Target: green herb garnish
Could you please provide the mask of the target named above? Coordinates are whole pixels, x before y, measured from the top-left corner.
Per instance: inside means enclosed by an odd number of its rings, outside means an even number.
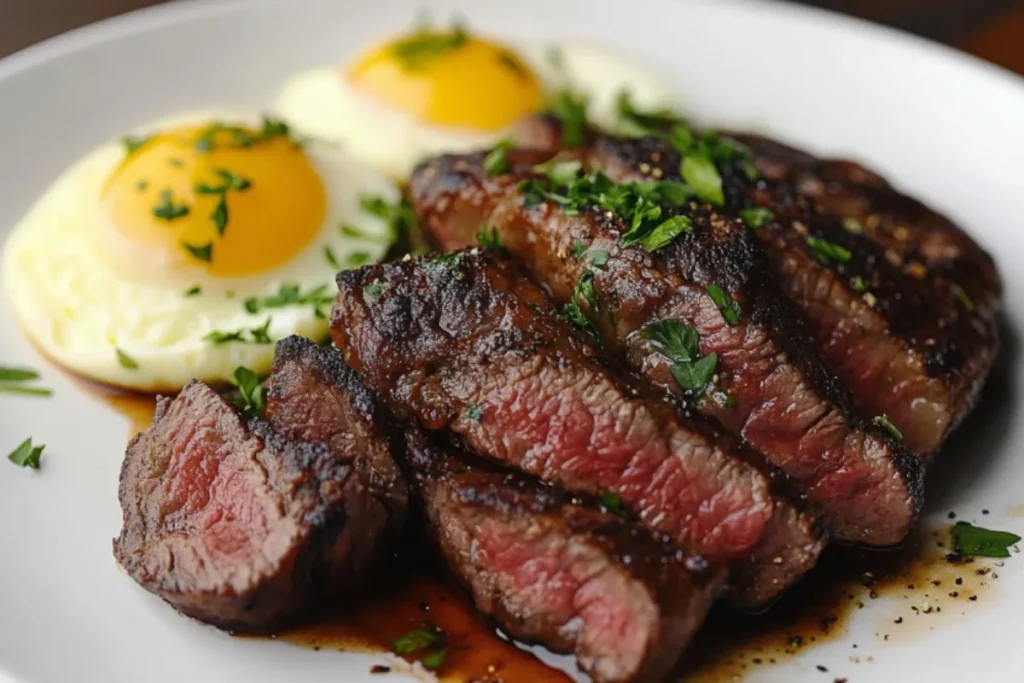
[[[360,206],[362,210],[383,220],[387,223],[390,232],[388,242],[392,243],[408,241],[417,225],[417,215],[405,196],[396,201],[390,201],[379,195],[362,195],[360,199]],[[346,225],[341,228],[344,235]],[[366,238],[365,234],[360,236]]]
[[[211,221],[219,237],[223,237],[226,230],[228,218],[228,210],[226,200],[226,195],[222,194],[219,199],[213,211],[210,216]]]
[[[199,183],[195,185],[195,191],[199,194],[223,194],[229,191],[244,191],[250,189],[252,185],[251,181],[245,178],[225,169],[213,169],[215,173],[222,179],[220,185],[213,185],[206,183]]]
[[[774,219],[774,215],[770,210],[763,208],[750,208],[740,211],[740,217],[748,227],[756,230],[768,225]]]
[[[421,663],[427,670],[436,670],[442,667],[445,661],[447,652],[446,647],[426,655],[421,661]]]
[[[30,437],[20,444],[13,452],[8,455],[8,460],[14,464],[23,468],[40,469],[41,459],[45,446],[34,446]]]
[[[739,303],[733,300],[729,293],[717,284],[712,284],[707,287],[707,292],[717,306],[726,322],[731,326],[738,324],[742,313],[742,309]]]
[[[437,646],[442,643],[444,639],[442,634],[434,630],[422,629],[417,629],[395,639],[393,643],[393,648],[396,653],[401,654],[410,654]]]
[[[203,339],[217,345],[221,345],[229,343],[246,343],[264,345],[273,343],[268,333],[272,321],[272,317],[268,317],[263,325],[257,328],[253,328],[243,329],[231,332],[215,331],[209,333]]]
[[[700,199],[710,204],[721,206],[725,201],[722,186],[722,178],[713,161],[708,157],[702,154],[689,154],[683,158],[680,167],[680,174],[687,184],[692,187]]]
[[[497,251],[503,250],[503,244],[496,228],[484,226],[483,230],[476,234],[477,242],[485,249]]]
[[[588,248],[587,244],[586,244],[580,240],[574,240],[571,249],[571,253],[573,257],[577,260],[581,260],[586,253]]]
[[[862,234],[864,230],[863,226],[857,218],[850,217],[843,219],[842,223],[845,230],[852,234]]]
[[[479,422],[482,416],[482,408],[478,405],[471,405],[465,412],[466,418],[470,420],[475,422]]]
[[[202,245],[196,245],[182,241],[182,246],[196,259],[202,262],[208,263],[212,261],[213,247],[212,241]]]
[[[507,50],[502,50],[498,56],[499,62],[504,66],[515,73],[519,76],[524,77],[527,75],[526,69],[515,54]]]
[[[125,149],[127,155],[131,155],[153,139],[153,136],[126,136],[121,139],[122,144]]]
[[[339,263],[335,254],[330,245],[324,247],[324,256],[327,263],[332,267],[339,270],[341,269],[340,263]]]
[[[300,285],[296,283],[283,283],[276,294],[260,298],[252,297],[245,300],[243,306],[247,313],[254,315],[269,309],[276,309],[294,306],[312,306],[316,311],[333,303],[333,297],[328,293],[329,285],[325,284],[316,287],[305,293],[301,291]]]
[[[0,366],[0,381],[9,382],[22,382],[35,380],[40,378],[40,374],[36,371],[31,369],[6,367]]]
[[[396,42],[392,48],[393,54],[401,61],[405,68],[412,70],[422,68],[427,61],[460,48],[467,42],[468,36],[464,27],[456,25],[447,31],[438,31],[428,27],[423,27],[411,35]]]
[[[610,251],[595,249],[586,252],[587,260],[588,265],[601,269],[605,267],[610,257]]]
[[[138,362],[122,350],[116,347],[115,351],[119,364],[124,368],[130,370],[136,370],[140,368]]]
[[[483,163],[483,169],[487,175],[500,175],[507,172],[509,168],[508,151],[514,147],[514,141],[510,139],[505,139],[497,143],[494,147],[485,157]]]
[[[385,286],[379,279],[363,287],[364,302],[369,306],[374,305],[384,292]]]
[[[955,549],[958,554],[967,557],[986,557],[1003,558],[1010,557],[1010,547],[1021,541],[1021,536],[1008,532],[992,530],[974,526],[966,522],[958,522],[952,527],[951,532]]]
[[[238,367],[229,382],[238,389],[238,397],[232,401],[246,419],[262,417],[265,407],[265,390],[257,375],[250,369],[246,367]]]
[[[625,517],[627,513],[626,507],[621,497],[615,493],[609,492],[604,492],[599,497],[599,502],[607,511],[620,517]]]
[[[672,361],[671,373],[679,385],[684,389],[698,395],[704,391],[714,375],[717,367],[718,357],[715,353],[700,357],[699,336],[695,328],[675,320],[665,320],[649,324],[640,331],[642,337],[650,341],[660,353]]]
[[[183,203],[179,204],[175,204],[172,199],[172,191],[169,189],[164,189],[160,194],[159,198],[160,202],[152,210],[153,215],[157,218],[168,221],[172,221],[185,216],[189,214],[189,207]]]
[[[587,115],[588,102],[586,96],[569,88],[561,88],[548,101],[544,112],[558,119],[561,125],[561,143],[563,148],[578,148],[583,146],[589,125]]]
[[[618,93],[616,101],[619,123],[616,131],[623,135],[638,137],[638,136],[661,135],[673,129],[677,129],[673,135],[682,141],[684,133],[690,133],[689,137],[692,142],[692,135],[679,116],[666,108],[650,111],[643,111],[634,106],[629,90],[623,90]],[[680,151],[684,152],[690,147],[688,142]]]
[[[669,244],[682,234],[692,232],[693,228],[692,222],[688,217],[680,215],[669,218],[661,223],[650,232],[639,240],[639,244],[648,252],[653,252]]]
[[[184,294],[185,297],[193,297],[198,296],[202,293],[202,289],[199,285],[195,285],[187,290]]]
[[[965,308],[969,312],[974,311],[975,305],[973,301],[966,292],[959,284],[951,283],[950,286],[950,290]]]
[[[814,236],[808,235],[806,238],[806,243],[819,262],[827,266],[834,262],[842,264],[848,263],[852,259],[852,254],[849,250],[842,246]]]
[[[25,383],[37,380],[40,376],[37,371],[25,368],[13,368],[0,366],[0,393],[39,397],[50,397],[54,392],[49,388],[25,386]]]
[[[853,277],[851,281],[852,286],[856,292],[862,293],[867,291],[867,286],[863,278],[859,275]]]
[[[583,312],[577,302],[573,301],[566,304],[562,310],[562,316],[569,322],[576,327],[594,338],[598,338],[598,332],[596,328]]]
[[[371,260],[371,256],[368,252],[360,251],[354,251],[349,254],[346,259],[346,265],[351,268],[358,267],[365,264]]]
[[[886,414],[882,414],[872,418],[872,423],[883,428],[890,433],[890,435],[898,441],[903,441],[903,433],[894,424]]]

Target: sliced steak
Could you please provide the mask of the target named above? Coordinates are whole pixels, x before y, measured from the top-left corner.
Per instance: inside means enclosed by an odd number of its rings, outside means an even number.
[[[843,160],[820,159],[767,138],[751,135],[734,135],[730,138],[747,146],[760,177],[753,180],[742,165],[722,164],[727,211],[734,216],[751,207],[768,208],[775,216],[757,231],[781,277],[783,288],[809,317],[823,354],[850,389],[856,402],[869,414],[886,415],[899,428],[911,453],[931,456],[974,405],[1000,346],[996,314],[1001,307],[1002,282],[990,256],[949,219],[895,190],[884,178],[856,163]],[[619,138],[589,133],[586,138],[593,148],[579,155],[617,180],[678,178],[680,154],[660,138]],[[516,131],[521,146],[554,154],[561,144],[561,128],[554,117],[540,116],[525,119]],[[808,237],[838,245],[849,254],[848,260],[822,259],[809,246]]]
[[[340,587],[358,587],[368,568],[391,548],[401,531],[406,517],[408,490],[394,459],[394,446],[388,436],[389,429],[373,395],[344,363],[341,353],[333,348],[320,347],[308,339],[293,336],[278,342],[272,374],[267,383],[267,404],[264,419],[285,438],[296,441],[326,443],[337,459],[351,468],[342,492],[346,517],[350,520],[333,546],[337,557],[327,561],[338,569],[334,578]]]
[[[118,561],[138,583],[188,615],[228,630],[271,631],[324,603],[353,593],[373,560],[381,554],[405,514],[406,490],[391,461],[383,462],[389,445],[371,423],[367,390],[354,384],[354,376],[325,352],[293,339],[280,345],[268,418],[292,438],[287,438],[260,419],[246,424],[233,406],[206,385],[192,382],[174,399],[160,398],[153,426],[130,442],[122,469],[119,493],[125,524],[113,547]],[[314,386],[310,377],[329,379],[333,387]]]
[[[614,212],[589,205],[581,209],[547,179],[531,170],[544,152],[511,152],[509,173],[491,177],[482,169],[482,155],[442,156],[419,167],[410,180],[414,203],[424,223],[444,246],[471,243],[484,225],[548,287],[558,301],[587,316],[597,335],[635,370],[656,385],[679,395],[685,394],[677,373],[689,368],[669,358],[665,345],[652,343],[653,323],[679,330],[690,325],[699,337],[699,356],[718,359],[713,385],[698,394],[697,408],[743,438],[772,463],[791,475],[808,497],[821,505],[833,533],[842,540],[881,545],[897,544],[908,532],[920,507],[922,469],[884,429],[864,422],[856,415],[840,382],[823,363],[800,314],[776,285],[759,243],[742,225],[704,205],[689,201],[675,210],[691,228],[651,254],[639,244],[620,246],[629,226]],[[730,300],[739,304],[743,314],[728,322],[719,308]],[[595,187],[606,187],[607,179],[591,175]],[[525,180],[532,188],[528,202],[520,188]],[[710,290],[718,287],[718,303]]]
[[[849,162],[820,162],[770,141],[743,136],[742,140],[753,144],[755,162],[764,175],[754,183],[739,167],[722,166],[727,209],[734,216],[750,207],[768,208],[775,217],[755,231],[765,246],[786,293],[808,315],[820,349],[860,405],[871,415],[886,415],[899,428],[910,452],[930,456],[972,407],[993,361],[999,341],[993,315],[999,304],[1000,283],[990,258],[958,228],[918,203],[894,192],[882,179]],[[678,179],[680,154],[658,138],[631,138],[599,137],[587,162],[618,180]],[[840,247],[831,257],[819,249],[822,242]]]
[[[744,450],[705,424],[680,418],[669,404],[645,397],[639,388],[608,371],[595,356],[594,349],[557,315],[547,295],[506,260],[475,250],[342,272],[338,277],[339,295],[333,312],[332,336],[350,364],[402,421],[417,422],[429,430],[452,429],[475,451],[579,494],[619,496],[650,529],[666,534],[681,546],[714,560],[739,560],[756,551],[761,558],[775,552],[770,561],[761,563],[739,578],[741,602],[754,605],[772,597],[814,563],[822,544],[811,518],[774,496],[772,480],[744,459]],[[786,538],[787,547],[765,549],[759,544],[766,538]],[[766,534],[776,524],[788,525]]]
[[[718,594],[726,572],[697,557],[689,557],[616,516],[520,475],[503,473],[472,466],[428,441],[418,429],[409,434],[408,460],[421,494],[431,534],[450,573],[470,594],[477,608],[515,640],[542,645],[553,651],[574,654],[580,669],[598,683],[661,681],[678,660]]]

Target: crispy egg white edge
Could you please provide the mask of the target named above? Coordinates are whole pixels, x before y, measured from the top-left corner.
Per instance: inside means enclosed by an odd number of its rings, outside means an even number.
[[[316,318],[311,307],[289,307],[251,315],[243,309],[244,299],[275,294],[283,283],[298,283],[304,292],[324,283],[333,294],[335,269],[327,264],[323,247],[330,246],[343,266],[350,253],[363,251],[375,262],[386,252],[389,225],[359,209],[360,194],[378,194],[394,202],[401,194],[391,181],[330,145],[313,140],[304,148],[325,185],[327,200],[325,223],[311,244],[283,267],[257,277],[224,279],[200,277],[179,283],[178,287],[140,285],[119,280],[93,248],[86,216],[97,215],[101,187],[124,155],[118,143],[104,145],[85,156],[48,188],[13,230],[3,254],[4,286],[24,332],[43,354],[73,372],[107,384],[146,391],[174,390],[194,378],[215,382],[226,380],[240,364],[262,374],[270,369],[275,345],[228,344],[216,346],[202,338],[212,331],[259,327],[272,315],[269,336],[276,340],[295,333],[318,339],[325,337],[329,322]],[[179,115],[143,128],[150,131],[174,125],[220,120],[256,124],[254,117],[218,112]],[[344,237],[337,227],[343,222],[359,227],[370,239]],[[138,363],[139,370],[123,368],[115,351],[120,348]],[[183,293],[195,283],[204,288],[202,296],[187,298]]]

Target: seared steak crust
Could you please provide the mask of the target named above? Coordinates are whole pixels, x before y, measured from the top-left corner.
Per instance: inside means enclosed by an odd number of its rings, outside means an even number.
[[[679,658],[722,587],[725,572],[657,540],[618,517],[523,476],[494,471],[467,464],[448,447],[441,451],[417,429],[408,433],[408,461],[420,493],[431,533],[450,574],[467,589],[478,609],[516,640],[540,644],[554,651],[575,654],[579,668],[597,683],[661,681]]]
[[[272,374],[267,383],[267,406],[264,417],[276,431],[289,440],[326,443],[336,459],[352,468],[344,486],[345,514],[349,521],[335,547],[338,557],[330,563],[347,573],[334,576],[339,593],[358,588],[365,573],[392,545],[402,530],[406,517],[408,489],[394,458],[395,450],[401,445],[392,443],[386,416],[381,414],[374,396],[344,363],[341,353],[335,349],[320,347],[308,339],[293,336],[278,342]]]
[[[135,581],[188,615],[226,629],[249,631],[270,629],[295,616],[309,601],[314,588],[332,589],[337,567],[331,564],[346,525],[344,490],[351,468],[322,444],[293,444],[274,432],[266,423],[256,422],[247,427],[233,407],[206,385],[193,381],[175,400],[161,398],[153,426],[130,442],[121,474],[119,493],[125,524],[114,544],[115,557]]]
[[[739,600],[753,605],[771,598],[814,563],[822,543],[810,518],[773,496],[771,479],[743,459],[742,450],[701,422],[681,419],[670,405],[643,397],[643,390],[609,372],[597,359],[591,346],[556,314],[547,296],[506,260],[476,250],[343,272],[338,276],[339,296],[333,313],[332,336],[348,361],[401,419],[434,430],[450,428],[474,450],[574,492],[595,496],[611,493],[621,498],[651,530],[663,532],[682,546],[714,560],[744,558],[757,549],[769,526],[785,523],[772,537],[784,537],[790,545],[763,566],[751,568]]]
[[[930,456],[971,408],[994,359],[999,342],[993,313],[998,309],[1001,286],[990,257],[946,219],[894,191],[883,179],[850,162],[821,161],[762,138],[737,136],[750,146],[762,178],[753,183],[740,168],[723,168],[725,194],[731,215],[752,206],[770,209],[775,218],[757,231],[779,275],[784,291],[808,314],[821,350],[861,406],[871,414],[885,414],[902,431],[907,448],[914,453]],[[632,138],[598,137],[588,163],[617,179],[678,178],[679,154],[658,138]],[[849,260],[818,259],[808,238],[839,245],[849,253]]]
[[[569,303],[579,280],[592,273],[597,310],[584,301],[576,301],[599,331],[605,343],[654,384],[677,394],[681,391],[670,372],[670,363],[640,332],[654,321],[678,320],[696,327],[702,355],[719,354],[716,388],[704,396],[697,407],[743,438],[775,465],[790,474],[811,500],[820,504],[837,538],[879,545],[897,544],[907,533],[920,507],[922,468],[885,431],[865,423],[853,412],[843,387],[822,362],[800,314],[775,285],[759,243],[743,226],[706,206],[691,203],[683,208],[695,228],[653,254],[637,246],[621,248],[618,241],[628,228],[614,213],[593,210],[570,216],[550,200],[526,207],[517,187],[523,179],[537,177],[530,169],[546,156],[544,151],[511,152],[510,172],[496,177],[484,173],[481,155],[441,156],[420,166],[410,180],[414,203],[427,228],[447,247],[470,243],[482,225],[497,230],[505,249],[524,261],[560,302]],[[706,288],[718,284],[743,308],[738,324],[728,325]],[[607,259],[600,269],[573,255],[581,244],[590,252],[607,252]],[[732,401],[715,400],[716,394],[728,394]]]

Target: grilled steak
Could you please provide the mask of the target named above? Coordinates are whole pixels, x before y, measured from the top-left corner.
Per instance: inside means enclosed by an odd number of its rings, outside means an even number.
[[[508,173],[491,177],[482,169],[482,155],[444,156],[423,164],[412,176],[411,186],[417,211],[438,240],[448,247],[473,241],[483,225],[497,236],[508,251],[521,259],[577,319],[586,316],[594,331],[632,367],[656,385],[680,395],[697,381],[692,375],[715,367],[714,382],[698,391],[697,408],[743,438],[796,481],[812,500],[821,505],[834,534],[843,540],[880,545],[896,544],[905,536],[919,511],[922,469],[884,429],[863,422],[852,409],[843,388],[821,360],[799,312],[777,288],[757,240],[741,223],[691,200],[674,209],[666,203],[664,217],[679,215],[686,229],[650,251],[640,244],[621,246],[631,227],[618,213],[595,205],[622,195],[605,177],[589,176],[570,190],[532,170],[544,152],[510,152]],[[699,351],[680,352],[690,327],[699,338]],[[581,195],[599,199],[578,202]],[[634,206],[651,206],[646,198]]]
[[[267,631],[294,619],[311,606],[350,592],[405,513],[405,484],[393,478],[394,463],[371,475],[362,461],[364,450],[383,458],[387,445],[370,424],[366,390],[353,384],[352,374],[296,339],[281,343],[270,419],[294,438],[287,438],[259,419],[246,424],[232,405],[206,385],[194,381],[175,399],[160,398],[153,426],[130,442],[122,470],[119,493],[125,524],[113,548],[118,561],[138,583],[188,615],[229,630]],[[308,376],[330,377],[337,385],[314,396]],[[349,440],[340,435],[345,428],[357,436]]]
[[[930,457],[972,408],[995,358],[999,342],[995,314],[1001,306],[1001,281],[990,256],[946,218],[894,190],[882,177],[850,161],[822,160],[763,137],[736,134],[731,137],[747,146],[760,177],[754,180],[742,165],[721,164],[727,212],[734,216],[751,207],[769,208],[774,217],[757,231],[779,275],[784,290],[807,313],[822,352],[866,412],[887,416],[902,432],[906,447],[913,453]],[[592,147],[578,155],[616,180],[679,179],[680,154],[660,137],[619,138],[588,134]],[[523,146],[555,153],[561,142],[558,121],[550,117],[531,117],[518,126],[518,139]],[[815,240],[840,246],[839,260],[812,248]]]
[[[450,428],[476,451],[576,493],[619,496],[651,530],[662,532],[684,547],[713,560],[746,558],[753,551],[759,559],[752,568],[744,559],[739,601],[753,605],[768,600],[812,565],[822,547],[811,518],[774,496],[772,481],[744,459],[743,450],[704,424],[680,418],[669,404],[643,397],[643,391],[608,371],[595,357],[592,347],[556,314],[547,296],[507,261],[476,250],[343,272],[337,277],[340,293],[333,312],[332,336],[348,361],[401,419],[434,430]]]
[[[281,435],[293,441],[326,443],[337,459],[352,468],[344,484],[345,515],[350,520],[333,547],[338,557],[327,561],[338,569],[334,576],[340,587],[358,585],[367,568],[386,551],[397,538],[405,521],[408,489],[393,457],[393,447],[386,436],[388,429],[372,394],[344,363],[337,349],[320,347],[308,339],[292,336],[277,343],[272,375],[267,383],[267,405],[264,418]]]
[[[433,444],[418,429],[409,433],[408,459],[422,498],[430,530],[450,573],[468,590],[477,608],[516,640],[541,644],[554,651],[574,654],[581,669],[597,683],[661,681],[679,658],[721,588],[725,572],[658,541],[618,517],[523,476],[492,471],[467,464]]]

